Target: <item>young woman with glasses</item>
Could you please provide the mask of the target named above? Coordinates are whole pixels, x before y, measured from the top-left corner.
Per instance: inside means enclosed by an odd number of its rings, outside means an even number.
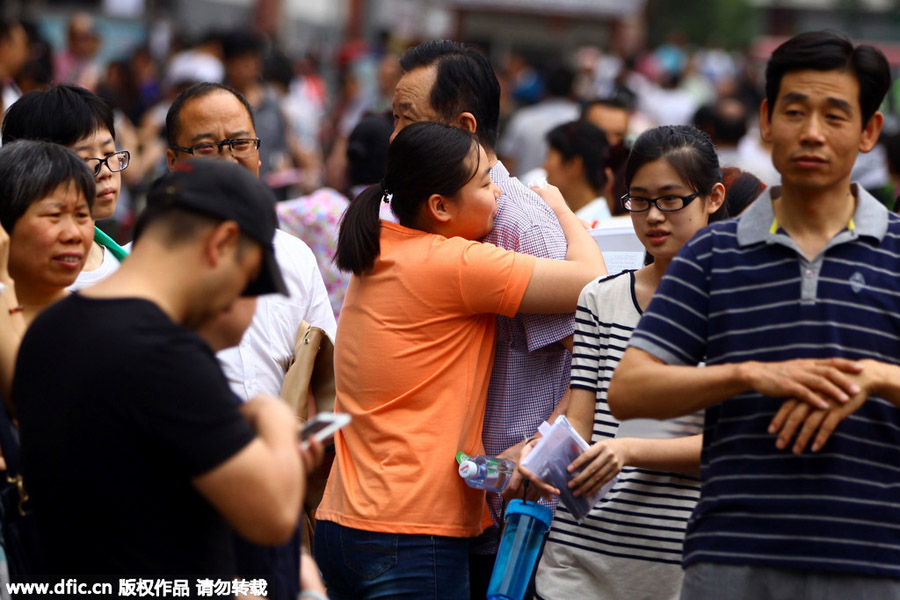
[[[702,414],[670,421],[630,421],[620,424],[611,415],[605,399],[608,383],[634,329],[652,297],[666,269],[681,247],[711,220],[724,218],[724,188],[715,148],[706,134],[687,126],[663,126],[644,132],[636,141],[626,163],[625,176],[628,192],[620,201],[630,213],[637,236],[654,259],[652,264],[588,284],[579,296],[567,417],[592,447],[570,464],[570,471],[582,470],[569,484],[576,496],[594,493],[615,477],[619,478],[580,526],[562,504],[558,508],[536,577],[536,590],[541,599],[565,599],[577,597],[678,599],[682,575],[680,564],[685,525],[698,499]],[[546,492],[559,492],[535,480]],[[535,443],[530,441],[523,451],[523,457]]]
[[[53,142],[65,146],[84,159],[95,178],[96,194],[91,214],[94,221],[111,218],[115,212],[121,189],[121,172],[129,166],[130,154],[127,150],[117,150],[113,111],[105,101],[86,89],[69,85],[57,85],[45,91],[33,91],[24,95],[8,109],[2,123],[2,140],[4,145],[17,140],[37,140]],[[95,227],[93,239],[84,267],[69,290],[76,290],[100,281],[116,270],[128,253],[101,230]]]
[[[574,310],[576,298],[585,283],[605,271],[601,252],[555,188],[539,191],[557,215],[568,242],[567,261],[536,258],[479,242],[492,228],[500,190],[490,179],[490,166],[484,150],[469,132],[447,125],[421,121],[403,128],[389,146],[385,179],[353,200],[341,224],[336,255],[337,266],[353,273],[343,304],[335,345],[336,411],[350,413],[353,421],[335,436],[336,458],[316,518],[315,555],[332,599],[401,598],[461,599],[469,597],[468,556],[470,539],[491,523],[484,492],[469,488],[457,474],[456,453],[483,454],[482,429],[495,344],[496,314],[568,312]],[[390,208],[400,223],[379,220],[380,205],[390,195]]]

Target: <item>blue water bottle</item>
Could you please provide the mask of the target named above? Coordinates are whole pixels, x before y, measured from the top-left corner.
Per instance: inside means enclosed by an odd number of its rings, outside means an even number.
[[[506,510],[506,523],[488,589],[487,600],[522,600],[534,569],[546,533],[550,527],[552,516],[551,508],[535,503],[519,500],[511,500]]]

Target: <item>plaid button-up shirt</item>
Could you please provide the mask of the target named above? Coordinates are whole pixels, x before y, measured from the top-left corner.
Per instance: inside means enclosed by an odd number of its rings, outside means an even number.
[[[568,388],[570,369],[570,354],[559,341],[574,333],[574,314],[520,314],[513,318],[498,316],[497,347],[488,395],[483,437],[486,454],[496,455],[535,433],[539,424],[548,418]],[[536,194],[509,173],[499,160],[492,170],[491,179],[502,189],[493,229],[483,241],[511,250],[546,258],[565,260],[567,244],[563,231],[552,209]],[[485,544],[477,544],[476,553],[496,553],[498,535],[486,533]],[[501,500],[498,494],[487,494],[495,524],[500,524]]]

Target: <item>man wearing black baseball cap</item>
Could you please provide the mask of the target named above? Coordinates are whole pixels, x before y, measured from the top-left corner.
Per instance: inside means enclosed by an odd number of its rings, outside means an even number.
[[[229,162],[198,159],[182,164],[154,184],[140,222],[132,255],[106,280],[52,305],[33,323],[22,342],[13,397],[18,406],[28,487],[38,519],[48,573],[90,581],[102,577],[186,579],[191,593],[198,596],[200,579],[231,581],[235,571],[229,525],[247,539],[264,544],[284,543],[294,532],[304,489],[304,472],[318,457],[321,447],[298,456],[295,421],[285,403],[262,395],[238,406],[209,346],[192,330],[230,307],[241,294],[284,293],[285,287],[271,247],[275,226],[273,198],[267,187],[246,170]]]
[[[262,263],[258,276],[248,284],[242,295],[255,296],[272,293],[288,294],[279,266],[274,256],[273,239],[278,220],[274,210],[275,198],[270,188],[244,169],[224,168],[224,162],[209,160],[196,159],[175,165],[168,176],[161,178],[148,193],[147,209],[137,225],[136,238],[140,236],[140,231],[147,220],[152,220],[155,215],[172,208],[177,208],[216,219],[235,221],[244,235],[258,243],[262,251]]]

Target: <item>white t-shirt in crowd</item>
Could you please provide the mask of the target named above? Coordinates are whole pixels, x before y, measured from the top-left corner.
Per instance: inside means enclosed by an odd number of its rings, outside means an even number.
[[[70,291],[74,292],[93,285],[107,278],[120,267],[120,263],[107,248],[101,245],[102,255],[102,261],[99,267],[91,271],[82,270],[74,283],[66,288]]]
[[[580,107],[573,101],[561,98],[549,98],[537,104],[520,109],[512,116],[506,131],[499,141],[498,150],[501,157],[509,157],[515,160],[515,175],[524,174],[531,170],[542,166],[546,159],[547,149],[546,134],[556,126],[579,119]]]
[[[575,216],[591,224],[607,220],[612,216],[610,212],[606,198],[602,196],[600,196],[574,212]]]

